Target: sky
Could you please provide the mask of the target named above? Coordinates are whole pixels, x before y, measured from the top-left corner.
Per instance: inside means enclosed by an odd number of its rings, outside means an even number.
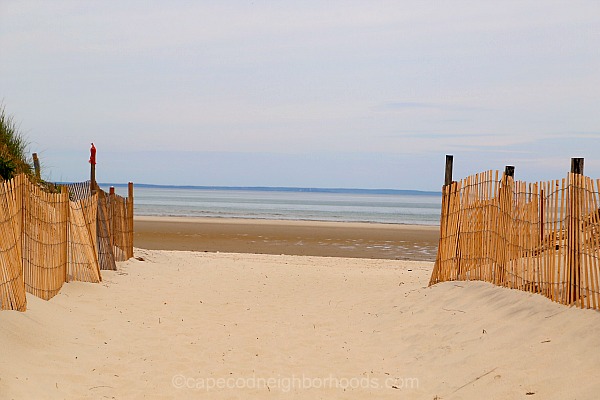
[[[489,170],[503,170],[505,165],[515,165],[515,178],[531,182],[565,178],[573,157],[585,157],[584,174],[600,179],[600,1],[586,1],[226,1],[24,1],[0,0],[0,102],[14,119],[41,160],[43,177],[52,181],[81,181],[89,178],[89,148],[92,141],[97,149],[97,179],[101,182],[187,185],[375,188],[441,190],[446,153],[454,155],[454,179]]]

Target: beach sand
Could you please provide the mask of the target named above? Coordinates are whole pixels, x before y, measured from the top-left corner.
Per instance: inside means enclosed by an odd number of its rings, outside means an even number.
[[[435,261],[439,237],[439,227],[435,226],[365,223],[355,223],[245,219],[206,218],[150,217],[138,216],[135,220],[135,232],[134,243],[140,248],[163,250],[179,250],[235,252],[240,253],[325,256]]]
[[[135,249],[136,259],[118,263],[118,271],[104,271],[101,284],[69,283],[49,302],[28,295],[27,312],[0,311],[0,398],[29,399],[138,399],[239,399],[597,399],[600,395],[600,312],[568,308],[540,296],[478,282],[448,282],[427,288],[432,262],[373,259],[146,250]]]

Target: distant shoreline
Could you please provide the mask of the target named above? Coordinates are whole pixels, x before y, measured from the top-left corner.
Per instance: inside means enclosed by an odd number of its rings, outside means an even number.
[[[206,186],[184,185],[161,185],[155,184],[135,183],[135,187],[146,188],[186,189],[199,190],[212,190],[235,191],[248,191],[273,192],[326,193],[357,194],[379,194],[402,195],[417,195],[438,196],[442,195],[441,191],[403,190],[401,189],[372,189],[350,188],[322,188],[300,187],[280,187],[258,186]],[[102,186],[127,187],[127,183],[98,183]]]

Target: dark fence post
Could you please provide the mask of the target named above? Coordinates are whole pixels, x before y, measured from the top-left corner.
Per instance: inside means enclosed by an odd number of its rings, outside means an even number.
[[[96,189],[96,180],[95,165],[93,164],[91,164],[90,181],[90,185],[92,193],[95,193]]]
[[[96,191],[97,187],[96,182],[96,169],[95,171],[96,163],[96,149],[93,143],[91,143],[90,156],[90,158],[89,162],[91,167],[90,174],[90,187],[92,194]]]
[[[445,177],[444,186],[448,186],[452,183],[453,163],[453,155],[446,155],[445,173]]]
[[[514,185],[509,183],[508,177],[514,180],[515,166],[506,165],[498,193],[499,209],[499,214],[496,228],[500,235],[500,245],[498,259],[497,268],[494,272],[494,282],[499,285],[505,286],[509,277],[507,274],[507,265],[510,260],[512,247],[509,234],[512,230],[513,206],[513,195]]]
[[[568,294],[567,298],[570,304],[574,303],[580,299],[581,285],[581,233],[580,225],[581,215],[581,202],[582,198],[581,191],[581,179],[583,174],[584,158],[571,158],[571,173],[569,181],[569,201],[568,205],[569,215],[569,219],[567,235],[567,240],[569,251],[568,265],[569,277]]]
[[[446,155],[444,185],[442,189],[442,200],[440,216],[440,231],[438,249],[434,271],[430,280],[430,285],[442,281],[449,271],[448,270],[454,268],[453,264],[458,262],[457,257],[457,248],[449,242],[449,229],[448,222],[450,211],[450,206],[452,199],[452,191],[453,155]]]
[[[33,158],[34,169],[35,171],[35,175],[37,179],[41,179],[40,164],[37,152],[32,154]]]
[[[572,158],[571,161],[571,171],[572,173],[581,175],[583,174],[584,166],[584,158]]]

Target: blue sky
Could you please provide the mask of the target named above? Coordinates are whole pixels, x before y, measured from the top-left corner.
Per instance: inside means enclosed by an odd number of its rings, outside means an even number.
[[[208,185],[347,187],[438,190],[443,182],[445,154],[454,154],[455,178],[515,164],[517,179],[532,181],[563,178],[569,169],[571,157],[585,157],[585,174],[600,179],[600,1],[50,1],[1,1],[0,8],[0,100],[18,122],[42,160],[46,179],[61,181],[87,180],[90,141],[98,147],[98,181]]]

